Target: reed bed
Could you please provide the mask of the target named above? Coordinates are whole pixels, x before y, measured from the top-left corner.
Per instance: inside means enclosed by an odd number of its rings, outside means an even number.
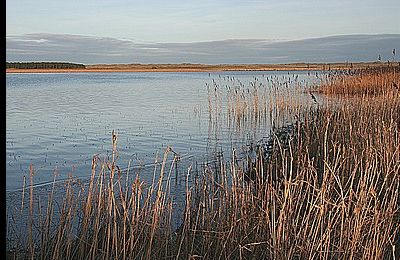
[[[8,251],[9,258],[53,259],[57,258],[76,259],[399,259],[400,252],[400,92],[389,84],[399,83],[399,73],[395,70],[362,70],[343,76],[333,72],[311,91],[316,95],[336,96],[334,102],[314,101],[307,92],[309,100],[305,103],[289,97],[293,93],[285,90],[285,85],[264,88],[256,81],[248,90],[233,83],[223,91],[217,83],[209,87],[209,110],[211,122],[226,107],[234,124],[243,124],[252,120],[259,122],[263,118],[277,123],[270,136],[272,148],[258,146],[256,160],[249,170],[238,157],[239,150],[232,149],[232,161],[221,157],[212,165],[204,164],[196,178],[191,167],[187,168],[185,202],[180,226],[173,230],[171,218],[175,204],[169,193],[172,170],[179,156],[169,147],[156,163],[152,183],[146,184],[138,174],[120,171],[115,159],[117,136],[112,134],[113,155],[111,159],[102,161],[97,157],[93,158],[91,179],[87,185],[74,186],[72,180],[67,181],[59,218],[54,222],[53,190],[49,193],[46,211],[42,211],[36,237],[29,231],[28,243]],[[284,139],[277,129],[290,122],[292,126]],[[33,192],[31,188],[29,210],[33,214]],[[222,99],[222,93],[228,93],[227,99]],[[172,157],[171,164],[167,159]],[[270,98],[271,94],[278,98]]]
[[[321,93],[326,95],[357,96],[355,95],[362,96],[381,95],[395,91],[400,91],[400,80],[399,82],[400,65],[390,64],[387,66],[383,66],[376,68],[359,69],[344,71],[329,71],[321,77],[321,83],[315,89],[317,93]]]
[[[160,161],[156,160],[153,182],[149,184],[144,183],[137,174],[127,172],[123,175],[115,160],[116,152],[117,136],[114,132],[112,136],[113,152],[111,158],[103,159],[97,156],[93,156],[91,177],[89,182],[83,185],[78,183],[71,178],[64,183],[63,189],[65,193],[60,201],[55,200],[54,194],[55,178],[52,191],[48,193],[47,208],[36,204],[38,199],[34,198],[33,185],[30,186],[28,239],[26,243],[18,243],[8,244],[8,257],[18,259],[158,259],[169,254],[172,240],[171,219],[172,201],[168,194],[172,170],[179,157],[171,148],[167,148]],[[33,209],[38,211],[35,224],[36,228],[33,230]],[[167,158],[173,156],[171,165],[167,165]]]
[[[271,75],[260,78],[255,77],[249,82],[245,83],[233,76],[227,76],[216,80],[212,80],[212,84],[206,84],[208,91],[208,109],[210,122],[213,127],[222,124],[227,125],[232,128],[234,132],[244,132],[256,128],[262,128],[266,129],[283,127],[289,123],[295,121],[299,111],[313,103],[308,93],[304,93],[308,88],[307,81],[299,79],[298,75],[289,74],[285,75]]]
[[[351,76],[343,76],[345,86],[338,84],[336,75],[327,79],[334,81],[317,86],[317,92],[330,88],[329,95],[336,95],[334,106],[331,102],[317,104],[299,109],[292,133],[284,140],[273,133],[274,148],[267,162],[260,148],[253,175],[234,159],[225,166],[223,172],[217,180],[212,173],[204,173],[203,181],[195,191],[197,200],[191,205],[195,213],[188,225],[187,246],[188,252],[209,259],[344,259],[397,259],[400,251],[399,236],[399,216],[400,202],[399,198],[400,158],[400,104],[399,93],[396,88],[388,89],[388,82],[398,82],[399,77],[387,71],[371,71],[354,72]],[[284,102],[282,106],[275,103],[276,114],[287,115],[291,102]],[[357,91],[342,93],[350,86],[348,81],[363,83],[354,87]],[[358,93],[359,97],[348,100],[349,93]],[[378,91],[379,87],[385,90]]]

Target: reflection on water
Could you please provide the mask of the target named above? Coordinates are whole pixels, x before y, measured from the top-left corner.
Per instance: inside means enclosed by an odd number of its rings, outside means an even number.
[[[213,160],[216,152],[222,152],[228,158],[233,148],[241,149],[244,145],[267,136],[271,128],[285,122],[271,122],[273,108],[288,102],[294,102],[300,98],[293,94],[293,89],[303,87],[310,79],[305,72],[222,72],[218,73],[81,73],[59,74],[8,74],[6,92],[6,136],[7,188],[9,192],[22,189],[24,176],[29,176],[29,165],[32,164],[35,170],[35,185],[50,183],[53,179],[54,171],[58,172],[58,179],[64,179],[71,175],[84,180],[90,177],[90,166],[93,155],[98,154],[106,159],[111,153],[111,133],[113,129],[118,133],[117,158],[120,167],[125,169],[130,165],[132,169],[140,169],[144,178],[150,178],[153,170],[156,153],[162,153],[167,146],[172,146],[174,150],[180,154],[180,172],[185,173],[188,166],[194,162],[204,162]]]
[[[174,228],[178,228],[188,182],[193,182],[205,164],[219,164],[230,159],[234,149],[238,158],[244,158],[250,145],[269,136],[271,129],[277,129],[297,119],[292,117],[301,106],[314,100],[303,90],[316,79],[304,72],[221,72],[217,73],[95,73],[49,74],[8,74],[6,90],[6,176],[8,225],[21,230],[7,230],[15,234],[24,234],[27,228],[26,219],[29,214],[27,205],[30,199],[22,187],[29,187],[29,168],[32,163],[34,171],[33,181],[35,189],[34,207],[45,212],[40,203],[44,204],[50,191],[54,189],[54,201],[63,201],[64,180],[72,176],[78,190],[89,181],[91,174],[91,164],[94,156],[103,162],[112,159],[112,131],[116,131],[118,135],[116,154],[117,171],[132,182],[137,176],[151,184],[155,174],[160,168],[160,159],[168,146],[180,157],[168,157],[166,163],[169,172],[166,184],[175,204],[172,219],[178,221]],[[24,217],[14,218],[19,215]]]

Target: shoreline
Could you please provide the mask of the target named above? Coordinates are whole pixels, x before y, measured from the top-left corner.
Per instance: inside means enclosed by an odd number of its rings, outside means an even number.
[[[356,68],[387,66],[387,63],[369,62],[361,62],[359,63],[304,63],[282,64],[221,64],[217,65],[197,64],[107,64],[85,65],[87,68],[56,69],[18,69],[10,68],[6,69],[6,73],[99,73],[122,72],[218,72],[241,71],[305,71],[328,70],[332,70]]]

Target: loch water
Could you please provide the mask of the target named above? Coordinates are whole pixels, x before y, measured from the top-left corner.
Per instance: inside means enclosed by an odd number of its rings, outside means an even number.
[[[34,168],[34,185],[43,188],[52,183],[55,173],[60,181],[71,176],[82,181],[89,179],[91,162],[94,155],[104,158],[110,158],[112,151],[112,131],[117,132],[117,162],[121,169],[125,169],[129,166],[133,169],[140,169],[142,178],[150,180],[153,173],[154,163],[157,157],[161,157],[167,147],[172,147],[173,151],[179,154],[179,174],[186,175],[188,167],[214,160],[216,154],[223,154],[228,159],[234,149],[240,151],[250,144],[269,135],[271,126],[268,122],[253,124],[238,128],[229,123],[224,94],[224,90],[240,85],[244,89],[276,82],[294,81],[303,83],[311,82],[313,78],[308,71],[232,71],[230,72],[169,72],[61,73],[14,73],[6,75],[6,186],[8,203],[22,187],[27,185],[30,165]],[[212,103],[210,109],[210,102],[220,102],[219,106]],[[215,94],[219,87],[220,97]]]

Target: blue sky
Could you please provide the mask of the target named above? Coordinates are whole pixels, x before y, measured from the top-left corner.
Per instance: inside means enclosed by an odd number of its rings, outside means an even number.
[[[156,0],[139,1],[115,0],[35,0],[6,0],[6,35],[19,35],[33,33],[43,33],[72,34],[127,39],[146,42],[191,42],[233,39],[300,39],[325,36],[347,34],[365,34],[400,33],[400,25],[399,21],[400,0],[363,0],[342,0],[328,1],[308,0],[304,1],[286,0],[274,1],[240,0],[204,0],[200,1]]]
[[[319,61],[370,60],[379,54],[389,59],[391,50],[400,46],[399,0],[338,0],[334,1],[310,0],[300,1],[292,0],[268,1],[254,0],[188,0],[184,1],[172,0],[167,1],[163,0],[132,1],[124,0],[6,0],[6,50],[7,60],[14,61],[42,60],[69,61],[87,63],[186,62],[228,63],[243,62],[251,63],[262,62],[288,62],[302,60]],[[370,35],[371,37],[358,37],[355,45],[352,37],[333,38],[325,36],[345,36]],[[320,48],[314,54],[313,48]],[[316,39],[310,42],[305,39]]]

